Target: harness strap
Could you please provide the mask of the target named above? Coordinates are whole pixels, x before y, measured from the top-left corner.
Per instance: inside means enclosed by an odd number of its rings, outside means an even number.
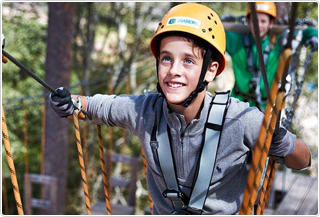
[[[167,186],[167,189],[163,192],[163,196],[170,199],[173,204],[175,208],[175,210],[181,209],[184,207],[183,196],[179,189],[177,182],[176,174],[174,165],[172,152],[168,134],[167,124],[165,119],[163,116],[163,112],[161,112],[160,123],[160,124],[157,137],[159,142],[158,149],[158,153],[160,166]]]
[[[247,58],[247,63],[248,71],[253,75],[251,76],[257,75],[257,74],[260,70],[259,68],[255,68],[253,62],[252,48],[251,45],[252,45],[250,39],[249,34],[246,34],[244,37],[244,42]],[[263,54],[264,66],[266,66],[268,59],[270,51],[270,45],[268,44],[265,48],[263,52]],[[260,73],[261,75],[261,72]]]
[[[205,142],[201,154],[198,175],[193,189],[191,195],[189,203],[190,208],[198,210],[202,210],[209,189],[210,181],[212,177],[215,166],[216,161],[217,151],[219,145],[221,133],[227,106],[229,99],[229,91],[227,92],[223,92],[217,93],[214,99],[211,103],[212,105],[209,113],[207,122],[205,128]]]
[[[256,105],[262,111],[261,104],[264,100],[262,98],[260,90],[261,70],[261,69],[255,67],[253,61],[253,57],[251,43],[250,38],[248,33],[244,37],[244,42],[247,58],[247,70],[251,73],[252,77],[251,82],[250,82],[253,87],[254,95],[255,95]],[[263,56],[264,66],[266,66],[268,59],[270,51],[270,45],[268,44],[265,48],[263,52]]]
[[[255,73],[256,75],[256,72],[253,65],[253,60],[252,56],[251,43],[250,39],[249,34],[246,34],[244,37],[244,41],[246,53],[247,59],[247,69],[252,75],[253,77],[254,75]]]
[[[205,137],[198,168],[199,168],[197,176],[191,193],[189,205],[187,205],[185,196],[180,192],[177,179],[175,165],[173,161],[173,157],[168,132],[169,130],[165,119],[163,116],[163,112],[161,112],[157,134],[157,138],[153,138],[150,144],[157,152],[160,166],[167,188],[163,193],[163,196],[170,199],[173,205],[175,210],[173,213],[178,213],[182,210],[187,210],[188,208],[200,215],[203,211],[203,207],[207,194],[214,169],[218,147],[220,139],[220,135],[222,130],[223,122],[229,100],[229,95],[230,91],[225,92],[217,92],[213,100],[210,104],[210,109],[205,126]],[[152,133],[154,137],[155,127]]]

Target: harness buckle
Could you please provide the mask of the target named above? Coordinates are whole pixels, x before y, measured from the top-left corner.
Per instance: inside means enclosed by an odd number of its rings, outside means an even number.
[[[181,192],[174,189],[167,189],[163,191],[162,194],[165,198],[168,198],[173,200],[178,199],[182,199],[180,200],[184,201],[185,197]]]

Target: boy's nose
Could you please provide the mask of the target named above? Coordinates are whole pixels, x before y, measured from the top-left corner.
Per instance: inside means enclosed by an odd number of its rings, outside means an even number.
[[[170,69],[169,73],[173,76],[180,76],[181,74],[181,67],[180,65],[177,61],[173,63]]]

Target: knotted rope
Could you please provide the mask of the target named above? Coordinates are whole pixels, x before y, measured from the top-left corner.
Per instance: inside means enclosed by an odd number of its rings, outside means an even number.
[[[78,120],[79,114],[79,110],[77,109],[75,109],[73,115],[74,126],[76,139],[77,144],[78,154],[81,172],[82,179],[82,183],[85,199],[86,207],[88,216],[89,215],[91,215],[91,213],[90,196],[88,188],[88,184],[85,166],[84,162],[82,149],[81,142],[80,132],[79,127],[79,118]]]
[[[101,126],[99,125],[97,125],[98,136],[99,150],[101,163],[102,173],[103,183],[105,198],[105,200],[107,212],[108,215],[111,215],[111,205],[109,196],[108,191],[108,181],[106,172],[105,161],[104,156],[103,143],[101,132]]]
[[[251,215],[254,204],[257,194],[263,170],[265,165],[269,150],[272,138],[273,133],[275,128],[279,113],[283,106],[284,102],[284,92],[279,92],[278,86],[281,79],[283,75],[284,70],[288,65],[290,60],[291,54],[291,48],[285,49],[280,57],[279,63],[276,75],[272,85],[270,97],[268,100],[264,118],[260,131],[260,136],[259,134],[258,140],[253,152],[253,158],[252,165],[249,171],[248,177],[242,204],[239,215],[247,214],[245,215]]]
[[[2,130],[3,140],[5,148],[8,165],[12,183],[13,187],[13,190],[16,203],[17,209],[19,215],[24,215],[23,206],[21,200],[18,183],[16,175],[14,163],[12,155],[10,143],[7,126],[5,119],[5,116],[3,106],[2,107]]]

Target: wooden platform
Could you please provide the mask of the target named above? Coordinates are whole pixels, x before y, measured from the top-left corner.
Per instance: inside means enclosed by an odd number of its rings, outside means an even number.
[[[273,188],[274,196],[283,193],[282,199],[275,209],[265,208],[264,215],[318,215],[318,177],[312,177],[296,173],[292,173],[289,169],[286,173],[277,171],[275,176]],[[106,215],[106,208],[104,202],[100,202],[93,205],[92,210],[92,215]],[[124,208],[114,207],[113,215],[118,215],[122,213],[123,209]]]
[[[112,215],[123,215],[121,216],[129,215],[128,213],[132,213],[130,215],[134,215],[134,207],[123,206],[118,204],[112,204]],[[91,208],[91,214],[94,215],[107,215],[107,210],[106,206],[105,201],[98,201],[97,203],[93,204],[93,206]],[[85,211],[80,214],[82,215],[87,215],[87,211]]]
[[[273,190],[274,193],[278,194],[282,192],[284,196],[280,202],[274,209],[266,208],[263,215],[318,215],[318,177],[312,177],[296,173],[289,172],[281,172],[277,171],[274,181]]]

